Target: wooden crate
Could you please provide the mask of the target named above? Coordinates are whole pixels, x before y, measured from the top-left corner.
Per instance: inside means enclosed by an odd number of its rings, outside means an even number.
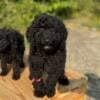
[[[72,71],[69,71],[65,74],[70,78],[68,79],[72,80],[70,85],[67,88],[66,86],[64,87],[60,85],[57,85],[56,93],[54,97],[50,98],[45,97],[43,98],[38,98],[33,95],[33,88],[31,82],[28,78],[28,75],[29,73],[27,68],[23,73],[21,79],[16,81],[12,80],[12,72],[10,72],[8,76],[2,77],[0,75],[0,100],[86,100],[84,99],[86,88],[86,83],[87,85],[86,81],[87,79],[83,76],[76,72]]]

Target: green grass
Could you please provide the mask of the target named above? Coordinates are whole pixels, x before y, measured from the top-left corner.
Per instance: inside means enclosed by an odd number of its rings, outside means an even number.
[[[93,20],[90,21],[87,25],[91,27],[96,27],[100,28],[100,0],[0,0],[0,27],[10,27],[14,28],[18,30],[21,30],[26,29],[27,26],[30,25],[31,22],[35,15],[42,13],[48,13],[48,14],[57,16],[62,19],[77,18],[83,16],[92,16]]]

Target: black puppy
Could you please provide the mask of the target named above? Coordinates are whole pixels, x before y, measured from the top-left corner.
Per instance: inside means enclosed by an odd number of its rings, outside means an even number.
[[[41,14],[35,18],[31,25],[28,29],[26,33],[27,38],[30,44],[29,62],[30,74],[30,79],[32,79],[34,88],[35,88],[35,95],[39,97],[43,97],[45,95],[49,96],[47,97],[51,97],[54,95],[55,91],[55,87],[57,82],[61,83],[62,84],[67,84],[69,83],[68,79],[64,76],[65,70],[64,72],[65,67],[66,57],[66,41],[68,32],[67,31],[62,21],[59,19],[53,16],[48,15],[44,14]],[[43,76],[46,76],[45,80],[44,80]]]
[[[2,29],[0,29],[0,52],[1,68],[1,75],[3,76],[7,74],[9,70],[8,69],[8,64],[13,64],[13,79],[18,80],[16,79],[20,78],[21,68],[24,68],[23,58],[25,46],[24,48],[24,37],[18,32],[12,29],[8,29],[4,28]]]

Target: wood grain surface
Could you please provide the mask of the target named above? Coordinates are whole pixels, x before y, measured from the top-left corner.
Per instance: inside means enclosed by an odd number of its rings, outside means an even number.
[[[0,76],[0,100],[84,100],[84,96],[85,92],[83,88],[82,87],[82,86],[76,89],[75,89],[65,92],[60,93],[56,88],[56,93],[54,97],[50,98],[45,97],[43,98],[38,98],[33,95],[33,90],[31,82],[28,78],[29,72],[28,73],[28,68],[26,68],[23,73],[20,79],[15,81],[13,80],[12,79],[12,70],[7,76],[3,77]],[[76,72],[72,71],[68,71],[67,74],[70,80],[71,79],[80,79],[81,75]]]

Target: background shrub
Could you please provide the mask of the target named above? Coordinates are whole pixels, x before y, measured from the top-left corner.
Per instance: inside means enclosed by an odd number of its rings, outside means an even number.
[[[47,13],[53,15],[55,15],[63,19],[74,18],[84,16],[88,16],[92,18],[93,24],[91,21],[90,25],[92,25],[92,24],[96,26],[96,25],[99,26],[100,24],[100,0],[0,0],[0,27],[10,27],[15,28],[19,30],[25,29],[30,23],[33,18],[38,14],[43,13]],[[94,23],[95,21],[95,25]]]

